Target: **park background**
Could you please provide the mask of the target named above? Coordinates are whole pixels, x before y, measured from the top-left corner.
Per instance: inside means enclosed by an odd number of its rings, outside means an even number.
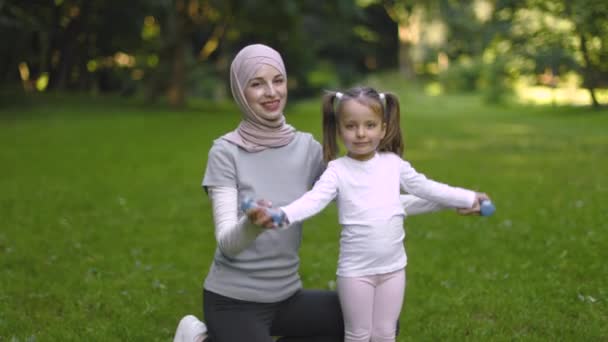
[[[200,187],[209,148],[215,138],[236,127],[241,116],[232,101],[227,81],[230,61],[241,47],[258,41],[280,50],[287,66],[290,102],[285,112],[289,123],[321,139],[320,96],[324,90],[366,84],[400,96],[407,158],[420,171],[437,180],[490,193],[498,209],[492,217],[461,217],[450,211],[407,218],[408,282],[398,341],[608,341],[608,212],[603,201],[608,201],[608,2],[601,0],[548,1],[538,0],[412,1],[384,0],[285,1],[143,0],[3,0],[0,4],[0,309],[0,341],[170,341],[181,316],[191,313],[201,317],[201,285],[211,261],[215,245],[209,202]],[[334,206],[307,222],[301,252],[301,274],[305,287],[334,288],[339,232]]]

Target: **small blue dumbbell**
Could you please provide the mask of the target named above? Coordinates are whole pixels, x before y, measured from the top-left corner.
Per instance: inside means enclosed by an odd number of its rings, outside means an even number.
[[[488,216],[492,215],[495,211],[496,209],[493,203],[489,200],[482,200],[480,203],[480,215],[483,216]]]
[[[285,216],[283,212],[278,208],[265,208],[267,214],[271,217],[273,221],[276,226],[280,226],[284,222]],[[241,203],[241,211],[245,212],[250,209],[258,207],[257,203],[250,197],[245,197]]]

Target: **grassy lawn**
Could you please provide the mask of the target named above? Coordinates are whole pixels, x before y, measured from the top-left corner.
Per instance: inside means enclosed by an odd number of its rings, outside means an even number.
[[[239,118],[232,104],[199,104],[181,112],[112,98],[46,98],[0,110],[0,341],[170,341],[179,318],[188,312],[201,316],[201,286],[215,247],[209,202],[199,189],[211,140],[236,126]],[[489,192],[498,208],[494,217],[460,217],[452,211],[413,217],[407,219],[408,282],[399,341],[608,341],[608,212],[603,201],[608,200],[608,112],[576,108],[485,106],[475,96],[427,97],[420,92],[401,92],[402,122],[406,137],[406,157],[419,171],[436,180]],[[306,287],[331,288],[334,284],[339,232],[334,206],[307,222],[302,251],[301,274]],[[288,121],[297,128],[321,136],[319,100],[297,103],[288,109]]]

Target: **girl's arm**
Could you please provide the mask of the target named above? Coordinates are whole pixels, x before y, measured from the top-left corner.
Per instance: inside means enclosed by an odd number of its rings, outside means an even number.
[[[284,213],[288,223],[300,222],[317,214],[327,206],[337,195],[338,184],[337,179],[338,179],[334,169],[330,165],[323,173],[319,179],[314,185],[312,189],[293,202],[280,208]]]
[[[455,187],[428,179],[424,175],[417,172],[407,161],[401,160],[400,173],[400,182],[403,189],[409,193],[430,201],[440,204],[447,207],[458,208],[473,208],[477,200],[477,194],[473,191],[461,188]]]
[[[218,246],[223,254],[230,257],[234,257],[250,245],[265,229],[250,222],[245,214],[238,220],[238,194],[236,189],[231,187],[217,186],[211,186],[207,188],[212,205],[215,228],[215,235]]]

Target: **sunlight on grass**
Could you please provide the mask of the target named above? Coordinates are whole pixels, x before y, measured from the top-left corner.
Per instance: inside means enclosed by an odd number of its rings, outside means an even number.
[[[580,87],[580,82],[579,77],[572,75],[568,75],[554,87],[538,85],[532,80],[522,79],[515,84],[514,88],[518,102],[525,104],[544,105],[550,104],[555,105],[575,105],[582,106],[591,105],[592,101],[589,91]],[[596,89],[596,97],[600,103],[604,103],[608,102],[608,89]]]
[[[561,83],[556,87],[551,87],[539,85],[532,85],[530,81],[521,80],[514,85],[515,100],[518,103],[526,105],[566,105],[587,106],[592,104],[591,97],[589,91],[578,86],[576,80],[571,77],[566,81]],[[444,95],[445,91],[441,83],[433,81],[425,84],[424,89],[424,94],[431,97],[436,97]],[[608,103],[608,89],[595,89],[597,100],[601,103]]]
[[[591,105],[591,99],[588,91],[584,89],[560,88],[553,88],[541,86],[529,86],[527,87],[523,87],[516,89],[516,92],[519,102],[526,104],[539,104],[543,105],[547,104],[566,105]]]
[[[438,96],[442,94],[443,92],[442,85],[438,82],[429,82],[425,87],[425,93],[430,96]]]

